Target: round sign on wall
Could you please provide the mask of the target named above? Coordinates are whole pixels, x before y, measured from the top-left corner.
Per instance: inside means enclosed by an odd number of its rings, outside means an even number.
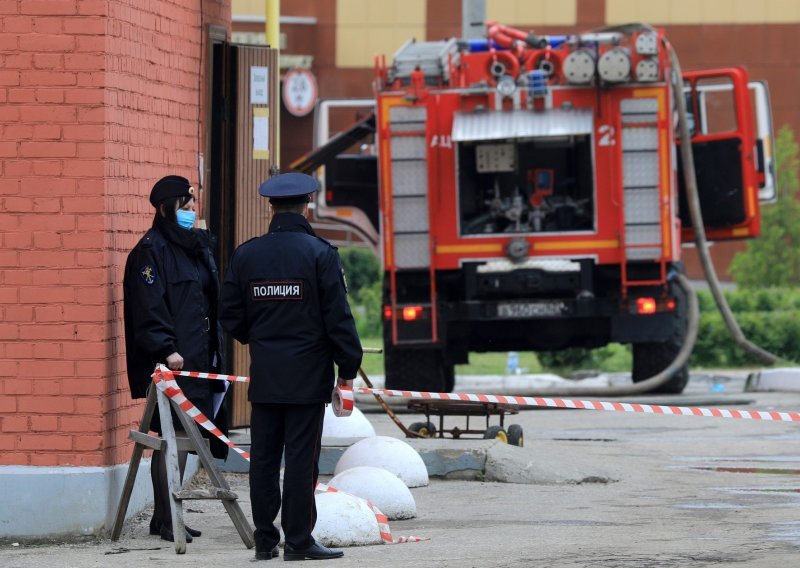
[[[283,79],[282,96],[285,107],[293,116],[304,116],[308,114],[313,110],[317,97],[318,93],[316,80],[312,72],[306,69],[292,69],[286,73]]]

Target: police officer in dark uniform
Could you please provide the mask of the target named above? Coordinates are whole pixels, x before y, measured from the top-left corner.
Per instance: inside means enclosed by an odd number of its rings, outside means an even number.
[[[311,534],[317,520],[314,493],[319,471],[318,467],[325,403],[330,402],[334,384],[334,363],[338,368],[337,384],[351,386],[361,362],[362,350],[347,299],[343,272],[336,248],[315,235],[306,218],[310,196],[320,188],[317,180],[304,174],[288,173],[272,177],[259,187],[260,195],[270,198],[273,216],[268,233],[242,244],[232,255],[222,288],[220,316],[222,326],[243,344],[249,344],[251,358],[249,398],[252,405],[251,436],[250,493],[255,526],[256,560],[278,557],[279,529],[273,524],[282,506],[281,523],[285,537],[284,560],[324,559],[344,556],[342,551],[329,549],[315,542]],[[286,453],[282,503],[279,483],[281,456]]]
[[[155,209],[153,225],[136,245],[127,258],[123,283],[125,336],[128,379],[132,398],[144,398],[152,384],[151,376],[156,364],[163,363],[172,370],[218,371],[221,366],[221,344],[222,330],[216,318],[219,289],[218,273],[213,254],[215,238],[207,231],[194,228],[195,212],[194,188],[186,178],[170,174],[155,183],[150,193],[150,202]],[[151,471],[155,505],[149,533],[158,534],[165,540],[173,540],[170,509],[171,504],[163,452],[154,450]],[[176,380],[188,398],[196,407],[225,431],[225,416],[213,414],[214,391],[223,384],[219,381],[205,381],[181,377]],[[225,458],[228,447],[212,436],[211,449],[216,457]],[[161,434],[161,418],[157,408],[151,423],[151,429]],[[191,536],[199,536],[201,532],[187,527],[187,541],[191,543]],[[179,452],[181,475],[185,467],[186,452]],[[184,430],[173,411],[172,420],[177,432]]]

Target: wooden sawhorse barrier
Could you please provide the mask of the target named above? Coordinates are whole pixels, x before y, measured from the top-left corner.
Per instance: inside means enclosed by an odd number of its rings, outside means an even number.
[[[255,546],[253,530],[238,504],[238,495],[232,491],[224,477],[217,468],[208,446],[201,435],[195,422],[152,383],[149,390],[143,416],[138,430],[131,430],[129,436],[135,443],[111,535],[111,541],[117,541],[121,533],[143,452],[147,448],[165,452],[167,475],[171,498],[171,512],[175,550],[178,555],[186,552],[186,536],[182,505],[183,500],[202,499],[217,499],[221,501],[246,547],[250,549]],[[182,490],[178,458],[178,450],[196,452],[213,486],[210,490]],[[148,434],[156,403],[161,417],[162,437],[152,436]],[[170,416],[170,404],[172,404],[188,438],[177,438]]]

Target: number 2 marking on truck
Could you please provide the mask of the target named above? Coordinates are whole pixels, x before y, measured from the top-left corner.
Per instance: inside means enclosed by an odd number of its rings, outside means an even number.
[[[450,135],[432,135],[430,146],[431,148],[435,147],[452,148],[452,140]]]
[[[599,138],[598,145],[601,146],[611,146],[615,145],[615,129],[612,125],[600,125],[598,129]]]

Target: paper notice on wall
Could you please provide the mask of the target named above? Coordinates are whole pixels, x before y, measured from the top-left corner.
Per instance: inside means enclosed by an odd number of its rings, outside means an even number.
[[[253,108],[253,159],[269,159],[269,108]]]
[[[255,66],[250,68],[250,104],[269,104],[268,95],[269,67],[257,67]]]

